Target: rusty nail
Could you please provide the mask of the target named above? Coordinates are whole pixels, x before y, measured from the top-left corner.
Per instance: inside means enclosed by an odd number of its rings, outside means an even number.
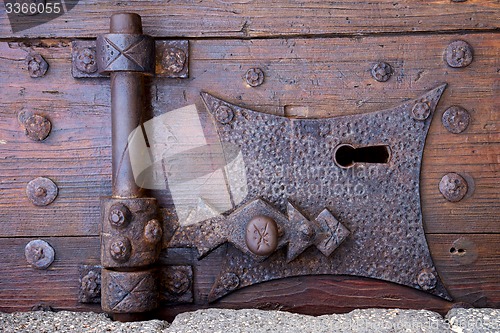
[[[432,272],[432,270],[425,268],[419,273],[417,280],[418,285],[424,290],[431,290],[435,288],[437,283],[437,279],[436,275]]]
[[[234,111],[228,106],[224,105],[220,105],[215,111],[215,117],[218,122],[222,124],[228,124],[233,120],[234,116]]]
[[[114,204],[110,209],[108,219],[111,224],[112,225],[119,228],[127,226],[130,221],[131,217],[131,215],[130,211],[127,206],[126,206],[122,204]]]
[[[245,77],[245,79],[248,85],[252,87],[256,87],[261,85],[264,81],[264,77],[265,77],[263,70],[259,68],[251,68],[246,72]]]
[[[84,301],[88,302],[92,300],[100,297],[101,289],[101,275],[97,272],[93,270],[89,270],[87,274],[81,279],[81,290],[85,299]]]
[[[186,60],[186,53],[182,49],[175,47],[168,47],[163,51],[162,58],[161,62],[164,69],[168,72],[173,73],[177,73],[181,72],[184,68]]]
[[[28,54],[26,58],[26,62],[30,76],[33,78],[36,78],[44,76],[47,71],[49,66],[45,59],[39,54]]]
[[[461,40],[457,40],[450,43],[446,49],[445,54],[445,58],[447,63],[450,67],[457,68],[462,68],[470,65],[473,60],[473,50],[470,44],[466,42]]]
[[[151,243],[156,243],[160,241],[162,237],[162,230],[161,225],[159,221],[155,219],[151,219],[153,220],[148,221],[145,227],[144,234],[145,240]]]
[[[430,107],[428,103],[424,101],[425,102],[418,102],[413,106],[412,111],[412,117],[417,120],[421,120],[422,121],[428,118],[430,114]]]
[[[96,53],[95,49],[91,48],[84,48],[80,50],[79,50],[76,57],[76,61],[75,65],[78,70],[84,73],[90,74],[95,73],[98,69],[96,59]]]
[[[30,116],[24,120],[23,124],[25,128],[25,132],[26,136],[32,140],[37,141],[42,141],[47,138],[50,133],[52,125],[50,121],[46,117],[36,114]]]
[[[251,219],[246,226],[245,241],[248,248],[254,254],[261,256],[266,256],[272,254],[276,250],[278,243],[278,227],[276,223],[271,217],[260,215]]]
[[[239,287],[240,282],[239,278],[236,274],[232,273],[226,273],[221,279],[222,286],[228,291],[236,290],[235,289]]]
[[[113,239],[112,238],[109,249],[111,257],[116,261],[119,262],[125,262],[129,260],[131,253],[131,243],[129,239],[125,237],[117,237]]]
[[[444,175],[441,180],[439,184],[439,189],[441,193],[445,199],[451,202],[457,202],[464,198],[468,190],[468,185],[466,181],[463,177],[456,173],[449,173]]]
[[[40,269],[46,269],[53,263],[55,255],[54,249],[45,241],[41,240],[31,240],[25,247],[25,256],[27,261],[33,268]]]
[[[376,64],[372,67],[371,73],[373,78],[377,81],[381,82],[385,82],[389,80],[393,73],[393,69],[391,65],[385,62],[380,62]]]
[[[169,276],[169,280],[166,283],[165,287],[167,292],[178,297],[186,293],[189,289],[191,285],[191,281],[188,275],[185,271],[181,270],[175,270],[171,276]]]
[[[27,184],[26,191],[28,199],[36,206],[46,206],[54,201],[58,194],[58,188],[56,184],[51,180],[47,178],[43,177],[39,177],[32,180]]]
[[[469,112],[465,109],[459,106],[451,106],[443,113],[442,118],[442,122],[444,127],[451,133],[457,134],[463,132],[469,125],[470,121],[470,117]]]

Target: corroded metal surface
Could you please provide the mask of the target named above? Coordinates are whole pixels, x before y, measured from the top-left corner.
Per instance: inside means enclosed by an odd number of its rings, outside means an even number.
[[[324,119],[290,119],[257,112],[228,103],[206,93],[202,94],[209,111],[214,116],[222,146],[238,146],[244,157],[248,188],[247,197],[232,210],[196,225],[179,227],[170,242],[169,247],[197,247],[201,257],[226,241],[231,243],[219,278],[215,281],[209,299],[213,301],[236,289],[260,282],[292,276],[318,274],[346,274],[380,279],[423,290],[446,299],[451,299],[438,276],[431,258],[423,230],[419,196],[419,174],[425,140],[436,106],[446,86],[442,85],[417,99],[388,110],[372,113]],[[244,244],[245,224],[237,221],[247,221],[258,215],[265,215],[275,219],[279,228],[279,239],[277,250],[267,258],[258,258]],[[337,146],[346,144],[369,151],[371,147],[388,147],[387,161],[378,163],[358,162],[342,167],[335,164]],[[232,117],[219,115],[221,108]],[[377,157],[365,159],[378,161]]]
[[[101,266],[89,265],[81,265],[79,268],[80,276],[80,280],[79,278],[80,285],[78,297],[78,301],[81,303],[101,303]]]
[[[156,40],[154,43],[155,54],[154,65],[154,76],[164,78],[179,78],[184,79],[189,77],[189,42],[186,40]],[[76,40],[72,42],[72,67],[71,69],[73,78],[99,78],[110,77],[108,72],[99,73],[97,69],[97,44],[96,40]],[[143,48],[142,52],[146,52]]]
[[[160,268],[160,300],[164,303],[168,304],[193,303],[193,269],[191,266],[183,265],[172,265],[174,266],[167,265]]]
[[[37,239],[29,242],[25,247],[25,257],[28,263],[34,268],[43,270],[48,268],[53,262],[55,258],[55,252],[53,248],[45,241]]]
[[[451,106],[443,113],[442,118],[442,124],[450,133],[457,134],[461,133],[466,130],[469,125],[470,121],[470,116],[469,112],[465,109],[459,106]]]
[[[154,269],[149,269],[144,271],[128,272],[123,272],[113,271],[106,269],[102,269],[102,299],[101,304],[104,311],[118,313],[129,313],[144,312],[152,310],[156,308],[158,304],[158,272]]]
[[[156,200],[151,198],[138,198],[124,199],[104,198],[102,201],[102,213],[103,219],[102,223],[101,240],[102,251],[101,254],[101,262],[103,266],[107,268],[118,267],[138,267],[152,264],[157,260],[161,246],[161,239],[162,231],[160,222],[158,221],[159,213]],[[128,223],[121,223],[123,221]]]
[[[58,194],[58,187],[53,181],[48,178],[43,177],[39,177],[32,180],[27,184],[26,191],[27,196],[33,205],[38,206],[46,206],[52,203],[56,198]]]

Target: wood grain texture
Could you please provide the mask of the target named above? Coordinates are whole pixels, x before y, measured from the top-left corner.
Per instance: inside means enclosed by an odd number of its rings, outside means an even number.
[[[161,318],[171,318],[177,313],[208,307],[238,308],[251,307],[266,309],[279,309],[315,315],[338,312],[347,312],[355,308],[382,307],[423,308],[445,313],[453,304],[441,299],[410,288],[382,281],[345,276],[313,276],[297,277],[254,285],[232,293],[212,304],[207,303],[208,293],[219,271],[225,251],[224,245],[199,262],[193,249],[174,249],[162,253],[161,264],[193,264],[196,290],[194,290],[195,304],[161,307],[156,315]],[[0,311],[25,311],[40,302],[46,303],[56,309],[97,311],[99,306],[81,304],[77,302],[79,283],[78,265],[83,264],[99,264],[99,237],[49,237],[44,239],[55,249],[56,261],[45,271],[32,269],[26,262],[24,255],[24,247],[33,238],[0,238],[0,255],[2,262],[0,270]],[[463,302],[478,306],[500,307],[500,286],[498,282],[498,267],[500,260],[500,235],[480,234],[466,235],[477,248],[465,250],[474,251],[477,257],[473,262],[465,264],[450,252],[450,247],[460,235],[444,234],[428,235],[434,262],[441,277],[456,302]]]
[[[92,1],[81,1],[73,10],[45,24],[17,33],[12,33],[4,7],[0,13],[0,34],[3,38],[24,37],[36,38],[43,37],[94,37],[98,34],[107,32],[110,15],[119,12],[136,12],[142,16],[145,33],[158,37],[230,37],[245,38],[269,36],[388,33],[471,30],[482,30],[498,28],[498,11],[500,6],[496,0],[472,0],[462,3],[455,3],[448,0],[422,1],[403,0],[395,1],[334,1],[314,0],[310,1],[260,0],[212,0],[166,1],[162,4],[137,0],[129,1]]]
[[[206,91],[233,103],[267,113],[285,114],[289,106],[301,106],[300,116],[321,117],[371,112],[391,107],[418,96],[444,82],[449,83],[433,120],[424,153],[421,187],[421,194],[425,228],[428,233],[500,233],[499,166],[500,123],[498,113],[498,93],[499,43],[496,33],[459,35],[407,36],[350,38],[244,40],[200,40],[191,42],[190,78],[186,80],[155,79],[150,82],[152,93],[151,107],[155,116],[194,103],[204,112],[199,92]],[[2,98],[0,102],[0,208],[0,236],[48,236],[97,235],[99,219],[99,196],[110,195],[110,93],[108,79],[73,79],[70,73],[70,46],[66,40],[43,40],[32,43],[1,43],[0,74],[2,78]],[[449,203],[439,194],[438,185],[441,176],[450,171],[465,173],[473,179],[473,193],[459,203]],[[54,203],[44,208],[33,207],[25,197],[25,184],[37,176],[47,176],[59,184],[60,194]],[[17,121],[17,114],[22,111],[39,112],[53,121],[53,133],[43,143],[30,141]],[[449,42],[456,39],[470,41],[475,51],[475,60],[468,68],[456,69],[448,68],[443,59],[443,52]],[[472,123],[463,134],[449,134],[441,124],[440,118],[445,109],[452,105],[460,105],[471,111]],[[25,69],[24,57],[29,49],[40,52],[50,64],[47,76],[31,80]],[[370,67],[380,59],[394,65],[395,75],[385,84],[371,79]],[[242,77],[249,67],[262,67],[266,76],[263,86],[255,88],[247,87]],[[163,192],[159,200],[164,204],[170,203]]]
[[[0,311],[28,311],[34,306],[40,303],[46,304],[56,309],[99,311],[100,305],[79,304],[77,299],[79,287],[79,265],[85,264],[92,265],[98,265],[100,261],[99,238],[95,237],[76,237],[54,238],[42,238],[49,243],[55,250],[55,260],[47,270],[41,270],[33,269],[26,261],[24,254],[24,247],[32,238],[0,238],[0,255],[1,259],[0,272]]]

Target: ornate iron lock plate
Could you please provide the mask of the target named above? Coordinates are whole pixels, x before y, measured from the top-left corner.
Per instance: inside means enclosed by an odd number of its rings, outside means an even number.
[[[215,122],[227,162],[241,153],[244,163],[246,195],[238,199],[232,192],[234,207],[220,215],[192,225],[179,225],[168,247],[196,247],[201,258],[223,243],[230,242],[223,267],[211,290],[208,300],[213,301],[236,289],[265,281],[300,275],[333,274],[361,276],[392,282],[422,290],[449,300],[451,298],[439,278],[431,258],[424,232],[420,204],[419,179],[422,156],[426,137],[437,104],[446,86],[442,85],[417,99],[388,110],[366,114],[320,119],[293,119],[257,112],[231,104],[206,93],[201,94]],[[263,216],[275,223],[276,233],[270,223],[252,228],[253,219]],[[271,251],[260,253],[255,250],[255,244],[269,246]]]

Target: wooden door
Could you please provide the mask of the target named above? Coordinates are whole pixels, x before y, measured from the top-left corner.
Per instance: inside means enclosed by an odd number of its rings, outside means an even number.
[[[0,12],[0,71],[1,75],[0,142],[0,297],[0,311],[24,311],[43,303],[55,309],[100,311],[99,294],[85,295],[84,286],[95,292],[99,287],[101,198],[111,195],[111,148],[110,83],[107,77],[75,78],[72,74],[72,42],[91,42],[100,34],[108,33],[109,17],[116,12],[135,12],[142,16],[144,33],[153,36],[157,43],[173,41],[188,48],[184,74],[177,78],[154,77],[147,81],[149,93],[145,98],[148,121],[187,106],[195,106],[206,132],[211,123],[208,98],[216,98],[234,107],[294,119],[330,118],[368,114],[397,107],[446,83],[426,137],[419,180],[420,203],[425,238],[439,278],[452,301],[400,284],[348,274],[306,274],[258,283],[226,293],[221,298],[209,298],[226,258],[238,253],[232,244],[226,242],[200,258],[196,248],[171,246],[171,237],[175,232],[175,207],[170,188],[149,190],[147,194],[157,199],[162,208],[164,236],[159,263],[163,279],[160,286],[161,302],[153,316],[168,319],[180,312],[209,307],[279,309],[315,315],[371,307],[425,308],[443,313],[456,303],[493,307],[500,306],[500,279],[499,116],[499,61],[498,18],[500,7],[497,1],[367,1],[355,2],[309,1],[200,1],[128,2],[82,1],[54,20],[14,33],[4,6]],[[36,269],[26,261],[25,247],[31,240],[44,240],[54,249],[55,259],[47,269]],[[27,196],[27,183],[39,177],[49,178],[57,186],[58,194],[48,205],[36,206]],[[455,203],[444,198],[438,185],[449,172],[460,175],[467,185],[465,197]],[[468,66],[451,67],[446,58],[449,46],[456,41],[464,41],[472,48]],[[38,115],[51,122],[50,134],[41,142],[26,135],[26,119]],[[445,111],[455,105],[470,115],[464,129],[447,129]],[[29,56],[41,55],[49,65],[46,74],[30,78]],[[47,126],[42,119],[30,118],[40,126]],[[258,137],[253,144],[266,145]]]

